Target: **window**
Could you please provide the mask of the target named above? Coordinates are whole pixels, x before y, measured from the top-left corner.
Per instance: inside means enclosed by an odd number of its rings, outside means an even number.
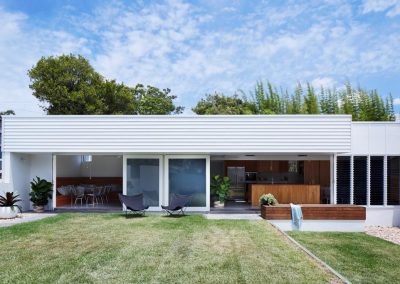
[[[388,156],[387,159],[387,204],[390,205],[400,205],[400,181],[399,183],[400,175],[400,157],[398,156]]]
[[[288,172],[297,173],[298,171],[298,161],[288,161]]]
[[[370,204],[373,205],[383,205],[384,195],[383,197],[384,187],[384,157],[382,156],[371,156],[370,161]]]
[[[367,203],[367,157],[365,156],[354,156],[353,172],[354,174],[353,178],[354,182],[353,184],[354,186],[354,198],[353,203],[359,205],[366,205]]]
[[[351,183],[350,176],[350,157],[348,156],[340,156],[338,157],[337,158],[337,166],[336,170],[337,174],[337,204],[349,204],[350,202],[350,181]]]

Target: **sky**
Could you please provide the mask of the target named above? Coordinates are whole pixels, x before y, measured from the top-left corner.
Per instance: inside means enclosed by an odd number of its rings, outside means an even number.
[[[80,54],[87,58],[97,71],[108,79],[113,79],[131,86],[141,83],[171,89],[173,94],[178,96],[176,103],[186,107],[185,114],[191,114],[190,109],[207,93],[221,92],[230,96],[238,89],[250,93],[257,81],[270,81],[276,85],[292,90],[297,82],[311,82],[317,89],[321,86],[341,88],[346,81],[370,89],[377,89],[382,96],[392,93],[398,113],[400,105],[400,0],[379,0],[349,1],[334,0],[318,1],[264,1],[246,0],[158,1],[68,0],[64,1],[44,0],[0,0],[0,110],[13,109],[17,115],[39,115],[44,114],[29,88],[29,78],[26,73],[43,56],[66,54]]]

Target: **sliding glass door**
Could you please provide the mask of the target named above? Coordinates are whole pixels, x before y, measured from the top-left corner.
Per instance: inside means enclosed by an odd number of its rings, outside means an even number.
[[[160,207],[161,203],[162,175],[162,156],[127,156],[125,163],[126,168],[124,171],[126,175],[124,192],[128,195],[144,194],[144,204],[150,206],[150,208],[156,209]]]
[[[185,156],[179,155],[174,156],[166,156],[165,162],[166,174],[166,200],[170,200],[174,194],[191,195],[191,200],[188,207],[191,207],[192,210],[207,210],[209,207],[209,157],[196,155]]]

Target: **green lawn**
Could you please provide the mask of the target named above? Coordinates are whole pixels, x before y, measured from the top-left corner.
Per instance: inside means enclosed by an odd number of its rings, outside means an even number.
[[[332,276],[321,269],[302,252],[292,246],[264,221],[236,221],[206,220],[202,215],[194,215],[181,218],[172,218],[155,215],[142,218],[126,218],[119,214],[61,214],[54,217],[31,223],[22,224],[7,228],[0,228],[0,283],[101,283],[254,283],[288,282],[305,283],[325,283],[332,280]]]
[[[378,238],[362,233],[322,233],[300,232],[289,232],[291,236],[332,267],[352,282],[355,283],[400,283],[400,246]]]

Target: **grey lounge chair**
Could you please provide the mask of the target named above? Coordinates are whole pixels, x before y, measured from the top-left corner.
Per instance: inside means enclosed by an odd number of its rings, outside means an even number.
[[[131,196],[120,194],[119,193],[119,198],[121,202],[121,203],[125,205],[127,210],[125,212],[127,217],[128,210],[129,210],[135,213],[140,213],[144,215],[146,210],[150,207],[143,204],[143,194],[140,194]]]
[[[161,206],[163,210],[164,210],[170,214],[171,215],[173,215],[174,212],[178,212],[178,214],[180,214],[185,215],[184,210],[184,209],[190,201],[192,196],[190,195],[185,195],[173,194],[168,206]]]

